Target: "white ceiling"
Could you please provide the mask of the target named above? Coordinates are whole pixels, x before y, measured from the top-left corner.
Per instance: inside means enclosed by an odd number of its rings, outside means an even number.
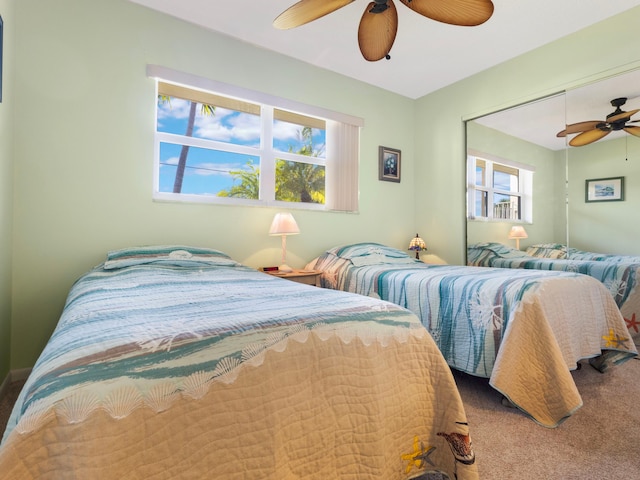
[[[443,24],[421,16],[395,0],[399,21],[398,34],[390,54],[392,59],[369,62],[363,59],[357,46],[357,31],[360,18],[369,0],[358,0],[324,17],[305,25],[289,30],[277,30],[272,25],[273,19],[298,0],[129,0],[135,3],[154,9],[260,47],[280,53],[414,99],[424,95],[609,17],[639,5],[640,0],[538,0],[534,1],[514,0],[493,0],[495,7],[494,15],[484,24],[476,27],[462,27]]]
[[[567,143],[573,136],[559,138],[555,135],[565,128],[565,124],[596,120],[604,121],[607,115],[616,109],[610,103],[614,98],[626,97],[627,101],[621,108],[624,112],[640,108],[640,70],[634,70],[567,91],[566,95],[559,95],[476,119],[478,123],[553,150],[565,149]],[[624,131],[612,132],[600,141],[606,141],[627,136],[631,141],[640,141],[640,138],[631,136]],[[632,120],[640,120],[640,111],[631,117]],[[640,122],[633,124],[640,126]]]

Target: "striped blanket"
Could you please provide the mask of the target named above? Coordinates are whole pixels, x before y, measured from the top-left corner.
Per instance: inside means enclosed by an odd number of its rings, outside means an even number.
[[[181,246],[168,246],[112,252],[105,263],[82,276],[72,288],[58,324],[19,396],[0,448],[0,468],[3,480],[52,478],[131,479],[255,478],[279,480],[341,478],[376,479],[477,479],[477,471],[463,407],[452,376],[439,350],[414,314],[391,303],[278,279],[239,264],[220,252]]]
[[[612,298],[602,284],[588,276],[573,273],[533,271],[425,264],[410,257],[404,252],[378,244],[364,243],[330,249],[306,266],[322,271],[321,286],[383,299],[410,309],[417,314],[434,339],[450,366],[473,375],[490,378],[490,384],[540,424],[554,427],[580,407],[582,403],[570,373],[581,359],[598,357],[598,366],[602,369],[608,364],[621,362],[637,354],[619,311]]]
[[[588,252],[583,252],[570,250],[570,258],[543,258],[531,256],[523,252],[498,243],[482,243],[469,246],[467,264],[477,266],[574,272],[590,276],[601,282],[610,293],[621,312],[629,332],[637,346],[640,342],[640,290],[639,286],[640,278],[640,263],[631,261],[634,257],[611,256],[611,257],[594,256]],[[540,249],[532,250],[532,253],[540,254]]]
[[[562,244],[554,243],[544,243],[542,244],[535,244],[526,248],[525,253],[530,256],[544,258],[552,258],[578,260],[598,261],[624,263],[636,263],[640,264],[640,256],[610,254],[591,252],[582,250]],[[482,245],[487,246],[499,246],[509,248],[503,245],[495,243],[477,244],[482,249]]]

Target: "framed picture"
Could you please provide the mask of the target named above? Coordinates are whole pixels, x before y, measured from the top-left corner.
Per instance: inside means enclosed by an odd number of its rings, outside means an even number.
[[[616,201],[624,201],[624,177],[609,177],[611,178],[591,179],[586,180],[585,191],[585,202],[591,202]]]
[[[380,146],[379,149],[379,180],[384,181],[397,182],[401,182],[401,150]]]

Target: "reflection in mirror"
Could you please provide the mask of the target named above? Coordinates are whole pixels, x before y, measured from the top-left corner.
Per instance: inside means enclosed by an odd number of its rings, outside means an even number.
[[[566,136],[569,141],[580,140],[585,137],[589,140],[598,139],[582,146],[567,146],[569,184],[568,189],[568,229],[571,246],[581,250],[602,253],[628,255],[640,255],[640,225],[638,221],[640,209],[640,135],[640,130],[633,127],[640,126],[640,81],[640,69],[608,78],[567,92],[567,125],[591,121],[598,124],[585,132]],[[621,177],[622,181],[614,186],[622,186],[624,195],[619,202],[616,190],[610,195],[587,198],[587,184],[596,186],[600,183],[606,187],[610,185],[610,181],[600,182],[596,180]],[[618,108],[628,114],[620,114],[616,107],[624,101]]]
[[[467,157],[467,244],[487,242],[496,242],[515,247],[516,241],[508,238],[513,225],[522,225],[529,236],[519,242],[520,250],[536,243],[567,243],[566,196],[566,156],[565,139],[556,137],[556,133],[565,126],[565,94],[559,94],[471,120],[466,122]],[[509,188],[498,181],[501,170],[506,169],[518,169],[517,179],[512,174]],[[506,203],[512,203],[517,215],[501,215]],[[495,167],[488,177],[480,175],[484,162]],[[517,202],[505,199],[504,194],[518,189],[519,197]],[[487,197],[486,206],[480,201]]]
[[[515,241],[507,239],[512,225],[524,225],[529,238],[519,241],[522,251],[529,246],[542,243],[562,243],[578,249],[592,252],[629,255],[640,255],[640,224],[637,220],[640,207],[640,128],[640,92],[640,69],[621,74],[523,105],[466,121],[468,154],[502,164],[532,167],[534,171],[530,202],[531,217],[511,218],[477,214],[489,210],[491,202],[487,199],[485,211],[478,201],[476,167],[468,167],[467,176],[468,193],[473,194],[474,201],[469,200],[467,208],[467,244],[496,241],[515,248]],[[613,201],[607,199],[608,191],[593,202],[586,196],[588,185],[608,187],[614,185]],[[619,113],[611,100],[627,98]],[[521,200],[526,204],[528,195],[525,191]],[[618,185],[622,185],[622,192],[614,191]],[[566,129],[566,135],[556,135]],[[570,146],[571,141],[582,146]],[[582,132],[586,133],[574,141]]]

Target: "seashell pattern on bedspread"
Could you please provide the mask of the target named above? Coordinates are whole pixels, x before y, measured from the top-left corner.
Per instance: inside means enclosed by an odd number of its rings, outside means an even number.
[[[588,276],[575,273],[446,265],[430,265],[408,257],[406,253],[373,242],[332,247],[306,266],[321,271],[321,286],[383,299],[407,308],[417,314],[439,347],[449,365],[454,368],[476,376],[489,378],[490,384],[541,425],[554,428],[582,406],[582,401],[570,373],[581,359],[598,358],[601,370],[635,357],[637,352],[620,312],[608,291],[600,282]]]
[[[310,479],[341,478],[377,479],[442,478],[477,479],[476,462],[462,463],[453,455],[442,432],[469,435],[465,413],[451,373],[431,337],[413,313],[388,302],[308,286],[273,277],[225,259],[211,264],[183,263],[185,254],[156,263],[134,262],[106,269],[102,264],[80,278],[71,289],[59,323],[33,369],[16,404],[0,448],[0,469],[5,479],[58,478],[116,478]],[[415,453],[416,437],[423,451]]]
[[[566,271],[590,276],[602,283],[610,293],[620,310],[628,330],[636,345],[640,345],[640,258],[631,256],[605,255],[582,251],[555,244],[546,244],[528,248],[526,253],[496,242],[489,242],[470,245],[468,249],[468,264],[476,266],[538,270]]]

